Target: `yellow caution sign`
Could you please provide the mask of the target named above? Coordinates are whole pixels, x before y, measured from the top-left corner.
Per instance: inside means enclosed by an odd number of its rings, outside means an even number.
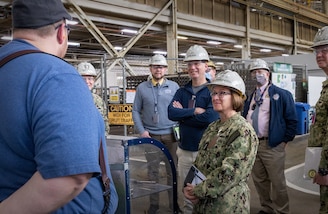
[[[132,117],[132,104],[110,104],[108,110],[109,108],[108,118],[110,126],[111,125],[134,125]]]

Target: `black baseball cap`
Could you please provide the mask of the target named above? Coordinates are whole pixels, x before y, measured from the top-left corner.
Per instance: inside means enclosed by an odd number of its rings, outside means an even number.
[[[61,0],[14,0],[12,4],[12,20],[13,28],[25,28],[34,29],[55,23],[61,20],[66,19],[71,20],[72,18],[67,11],[64,6]]]

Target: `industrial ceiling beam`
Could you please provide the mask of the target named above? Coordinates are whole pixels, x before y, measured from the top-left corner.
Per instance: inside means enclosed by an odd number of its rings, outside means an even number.
[[[281,8],[287,11],[289,11],[293,13],[298,17],[307,18],[311,19],[315,21],[318,21],[325,25],[327,25],[328,23],[328,16],[325,14],[314,10],[310,8],[297,3],[289,0],[261,0],[264,2],[268,4],[273,5],[276,7]]]
[[[250,7],[283,17],[291,20],[295,20],[295,18],[299,22],[320,28],[325,25],[328,25],[328,17],[326,14],[319,12],[307,7],[301,5],[295,2],[288,0],[262,0],[260,5],[258,1],[256,5],[255,3],[247,0],[233,0],[233,1],[241,4],[250,6]]]
[[[144,34],[149,28],[158,18],[163,12],[163,11],[167,10],[170,5],[172,4],[173,0],[169,0],[166,4],[152,19],[148,21],[139,29],[137,34],[130,39],[124,46],[121,52],[119,53],[125,55],[131,48]]]
[[[75,5],[72,0],[68,0],[71,1],[75,8],[70,8],[77,16],[79,20],[86,28],[90,33],[98,42],[106,51],[110,56],[114,57],[117,53],[113,46],[101,32],[97,27],[97,26],[93,24],[93,23],[81,9],[79,6]]]
[[[168,60],[168,73],[170,74],[179,72],[178,71],[178,63],[176,59],[178,59],[178,35],[177,16],[177,0],[173,0],[171,8],[172,12],[171,22],[172,23],[167,25],[167,34],[166,38],[167,42],[166,41],[167,47],[167,58],[170,58],[175,60]]]
[[[102,46],[110,56],[115,57],[119,56],[120,54],[116,51],[114,47],[103,34],[97,27],[88,17],[80,7],[72,0],[67,0],[75,7],[70,7],[71,10],[76,13],[80,21],[94,37]],[[131,75],[135,75],[132,68],[127,64],[128,70],[127,72]],[[114,63],[113,67],[119,61],[115,60]],[[120,65],[123,66],[125,65]]]
[[[186,28],[191,28],[200,29],[206,31],[210,31],[219,40],[221,36],[223,42],[232,42],[236,43],[237,39],[235,38],[246,38],[246,27],[242,26],[238,26],[231,24],[214,21],[208,22],[208,19],[203,18],[199,17],[195,17],[187,14],[177,13],[177,24],[179,27],[177,33],[182,35],[186,32],[189,31],[188,35],[193,34],[194,37],[202,38],[201,33],[190,30],[183,30]],[[137,8],[132,12],[135,3],[113,0],[109,2],[104,0],[93,1],[75,0],[82,6],[93,9],[108,11],[112,14],[113,13],[118,13],[124,15],[126,17],[130,16],[143,19],[149,17],[154,17],[154,10],[150,7],[145,5],[139,4]],[[288,38],[285,36],[280,36],[276,34],[250,29],[249,33],[249,38],[259,40],[264,42],[275,43],[281,45],[292,45],[292,39]],[[157,13],[156,17],[159,22],[170,23],[170,17],[168,11],[163,11],[163,13]],[[250,1],[236,0],[234,1],[244,4],[253,6]],[[103,18],[99,17],[99,21],[103,20],[107,21],[107,18]],[[307,23],[318,27],[320,27],[312,23]],[[225,39],[223,34],[228,35]],[[292,21],[295,17],[290,17]],[[264,33],[266,36],[260,35]],[[125,52],[129,51],[125,48]],[[112,20],[108,20],[110,24],[111,21]],[[63,0],[64,2],[69,0]]]

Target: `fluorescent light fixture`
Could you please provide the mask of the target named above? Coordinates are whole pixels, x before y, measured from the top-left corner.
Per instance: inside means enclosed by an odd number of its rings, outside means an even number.
[[[181,53],[178,55],[182,56],[186,56],[186,53]]]
[[[285,57],[290,55],[288,54],[283,54],[280,56],[284,56]]]
[[[258,9],[252,8],[251,7],[251,12],[256,12],[257,10]]]
[[[127,29],[122,29],[121,31],[125,33],[135,34],[139,33],[135,30]]]
[[[69,42],[68,40],[68,46],[71,46],[80,47],[80,43],[76,42]]]
[[[222,43],[218,41],[214,41],[210,40],[211,41],[207,41],[207,44],[218,45],[220,45]]]
[[[66,20],[66,24],[71,25],[76,25],[80,22],[73,20]]]
[[[264,49],[260,49],[260,52],[268,53],[271,52],[271,49],[262,48]]]
[[[262,43],[258,43],[254,42],[254,44],[252,41],[251,46],[256,47],[268,49],[277,50],[284,52],[286,51],[285,48],[282,47],[277,45],[271,45]]]
[[[224,65],[224,62],[217,62],[214,64],[220,65]]]
[[[234,45],[234,48],[242,49],[244,47],[241,45]]]
[[[159,54],[166,55],[168,53],[165,51],[153,51],[154,54]]]
[[[117,50],[122,50],[122,47],[118,46],[115,46],[114,49]]]
[[[3,36],[2,35],[1,40],[7,40],[8,41],[12,40],[12,36]]]
[[[188,38],[189,37],[183,36],[177,36],[178,39],[187,40]]]
[[[68,43],[68,46],[72,46],[79,47],[80,45],[80,43],[76,42],[72,42],[68,41],[67,45]],[[9,41],[13,39],[11,36],[2,36],[1,39],[4,40],[8,40]]]

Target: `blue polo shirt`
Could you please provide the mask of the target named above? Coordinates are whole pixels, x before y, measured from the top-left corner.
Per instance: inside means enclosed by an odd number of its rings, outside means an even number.
[[[54,213],[101,213],[104,203],[101,184],[99,178],[100,170],[98,157],[100,140],[106,142],[104,138],[104,127],[103,120],[93,102],[91,94],[84,81],[74,68],[63,60],[51,55],[42,53],[34,53],[19,57],[9,62],[0,68],[0,98],[1,102],[0,109],[0,202],[8,197],[28,181],[35,172],[39,171],[43,178],[47,179],[85,173],[93,173],[94,177],[89,182],[85,189],[74,199],[69,203]],[[30,44],[21,40],[15,40],[0,48],[0,59],[19,50],[36,48]],[[117,195],[114,187],[112,184],[112,193],[111,214],[117,208]],[[107,152],[105,156],[107,161]]]

